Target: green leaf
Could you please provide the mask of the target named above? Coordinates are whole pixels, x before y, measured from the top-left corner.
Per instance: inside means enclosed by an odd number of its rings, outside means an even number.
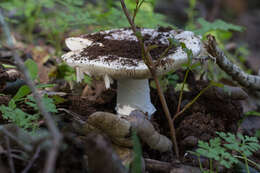
[[[191,70],[196,68],[202,65],[200,64],[202,63],[198,62],[193,64],[190,66],[190,68]]]
[[[257,130],[255,134],[256,137],[259,138],[260,138],[260,130]]]
[[[63,103],[67,100],[62,97],[58,95],[54,95],[53,97],[52,95],[52,99],[53,99],[55,104],[58,104]]]
[[[56,113],[58,112],[56,108],[56,105],[54,104],[54,100],[50,98],[49,99],[47,95],[46,95],[42,97],[42,101],[45,106],[47,112]],[[34,110],[37,110],[38,112],[38,107],[36,103],[35,104],[35,100],[34,97],[29,95],[28,97],[27,95],[27,99],[30,100],[26,102],[26,104],[34,108]]]
[[[37,114],[31,115],[24,112],[20,109],[18,108],[12,109],[12,108],[1,105],[0,108],[0,110],[2,113],[3,118],[9,121],[10,122],[14,123],[18,126],[26,130],[31,129],[31,130],[35,130],[38,126],[36,122],[35,121],[39,119],[39,115]]]
[[[38,74],[38,67],[36,63],[32,59],[28,59],[25,61],[25,65],[27,69],[29,71],[30,77],[33,79],[31,80],[35,80]]]
[[[11,99],[8,104],[8,108],[9,107],[13,109],[17,108],[16,107],[16,104],[14,100],[12,99]]]
[[[84,75],[84,81],[83,79],[84,83],[89,84],[91,84],[92,80],[92,78],[90,76],[86,75]]]
[[[39,84],[35,87],[38,88],[51,88],[57,85],[55,84]]]
[[[224,84],[217,82],[214,81],[210,81],[210,84],[217,87],[223,88],[224,86]]]
[[[22,98],[29,94],[31,91],[29,87],[30,86],[24,85],[20,87],[16,94],[12,99],[14,102],[18,101]]]
[[[242,32],[243,31],[243,27],[236,25],[232,25],[234,24],[227,23],[222,20],[215,20],[215,21],[211,23],[206,21],[205,19],[201,18],[199,18],[198,21],[199,25],[200,23],[201,28],[195,31],[196,34],[198,34],[202,35],[210,31],[220,30],[224,31],[228,31],[230,30]]]
[[[247,116],[251,115],[256,116],[260,116],[260,112],[253,111],[249,111],[244,114]]]
[[[133,130],[132,133],[133,149],[134,153],[134,157],[132,165],[131,173],[141,173],[142,171],[142,150],[140,142],[135,130]]]
[[[16,68],[16,66],[7,64],[3,64],[1,65],[5,68]]]

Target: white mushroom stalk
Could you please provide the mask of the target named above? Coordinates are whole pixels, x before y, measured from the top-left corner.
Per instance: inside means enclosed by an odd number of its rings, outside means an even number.
[[[135,110],[141,110],[149,115],[149,118],[156,110],[152,103],[151,104],[150,94],[150,90],[149,83],[148,79],[139,80],[131,79],[121,79],[117,81],[117,105],[116,110],[118,114],[123,115],[130,115],[131,112]]]
[[[93,76],[98,76],[103,77],[107,89],[109,88],[114,79],[117,80],[118,91],[117,92],[117,103],[116,110],[119,115],[129,115],[134,110],[140,110],[148,114],[149,118],[156,110],[151,102],[149,84],[148,80],[151,76],[150,72],[146,65],[142,59],[125,57],[121,54],[117,54],[116,50],[120,49],[128,55],[131,54],[131,48],[121,48],[116,47],[113,49],[110,47],[112,43],[124,42],[135,43],[138,41],[131,29],[124,28],[115,30],[103,31],[78,37],[74,37],[66,39],[66,44],[71,51],[63,55],[62,59],[69,65],[76,68],[78,81],[82,80],[84,77],[84,73]],[[161,31],[158,29],[142,29],[140,33],[159,44],[168,47],[169,43],[168,38],[175,38],[181,42],[185,43],[186,47],[190,49],[195,57],[199,55],[202,49],[202,45],[199,37],[195,36],[191,31],[178,31],[173,30],[165,31]],[[182,64],[188,61],[187,54],[183,51],[181,47],[177,47],[164,57],[160,61],[156,68],[157,75],[162,75],[170,71],[180,68]],[[95,49],[91,51],[91,48],[98,48],[103,50],[99,52],[99,51]],[[96,41],[94,37],[98,37]],[[121,47],[121,43],[117,45]]]

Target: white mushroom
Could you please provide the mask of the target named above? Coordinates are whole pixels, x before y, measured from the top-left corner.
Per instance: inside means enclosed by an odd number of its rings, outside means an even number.
[[[148,80],[151,76],[150,72],[146,65],[141,58],[132,59],[114,54],[108,51],[104,55],[104,51],[99,55],[95,55],[94,59],[88,51],[89,48],[96,46],[104,49],[107,45],[98,39],[96,40],[92,38],[95,36],[101,36],[102,39],[106,41],[132,41],[137,42],[137,40],[131,29],[117,29],[115,30],[103,31],[96,33],[85,35],[80,37],[68,38],[66,41],[67,46],[72,50],[62,56],[63,60],[69,65],[77,68],[77,76],[78,80],[82,79],[84,73],[96,76],[102,76],[105,81],[106,87],[109,88],[111,82],[115,79],[117,80],[117,103],[116,110],[119,115],[129,115],[134,110],[141,110],[151,116],[156,110],[151,101],[149,84]],[[150,40],[156,39],[158,44],[169,46],[168,38],[175,38],[181,42],[185,43],[186,47],[192,50],[193,56],[198,56],[200,53],[202,48],[200,38],[196,36],[191,31],[181,31],[179,32],[172,30],[166,32],[153,29],[141,29],[141,32],[144,37],[148,35]],[[187,54],[183,51],[181,47],[177,47],[174,51],[170,51],[167,55],[160,60],[161,63],[157,65],[157,74],[162,75],[174,69],[178,69],[184,63],[188,60]]]

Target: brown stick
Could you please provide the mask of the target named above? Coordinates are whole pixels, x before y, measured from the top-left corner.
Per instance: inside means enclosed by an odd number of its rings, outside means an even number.
[[[157,161],[159,160],[148,159],[144,159],[145,161],[146,169],[149,171],[160,172],[169,173],[172,167],[173,167],[171,163],[167,162]]]
[[[255,75],[251,75],[246,73],[239,67],[231,62],[230,61],[225,55],[223,51],[219,48],[218,47],[215,39],[214,36],[210,35],[207,36],[208,42],[206,45],[207,50],[209,54],[215,58],[216,58],[216,62],[220,68],[224,71],[229,75],[242,86],[255,91],[260,91],[260,76]]]
[[[153,79],[154,79],[158,93],[163,109],[169,125],[170,129],[171,138],[173,143],[177,159],[179,159],[179,153],[178,146],[176,138],[176,134],[174,124],[172,123],[172,119],[170,113],[162,90],[158,79],[156,73],[156,67],[152,60],[152,58],[149,51],[147,51],[147,48],[144,43],[142,39],[138,35],[137,29],[134,22],[132,20],[126,6],[124,2],[124,0],[120,0],[122,8],[126,17],[127,17],[129,23],[140,44],[142,51],[144,55],[144,61],[147,66],[149,69]]]
[[[26,151],[30,152],[33,149],[32,146],[24,143],[20,140],[14,135],[11,133],[12,127],[10,125],[10,128],[5,129],[7,128],[5,127],[0,127],[0,132],[3,132],[4,136],[5,134],[6,136],[14,141]],[[13,127],[14,128],[16,128],[16,126]]]
[[[200,169],[199,168],[186,165],[181,164],[177,162],[178,163],[172,163],[166,162],[150,159],[144,159],[145,161],[146,169],[149,171],[155,172],[168,173],[201,173]]]
[[[33,164],[35,161],[39,156],[39,155],[41,148],[42,147],[38,146],[32,158],[29,162],[26,167],[22,172],[23,173],[27,173],[33,165]]]
[[[7,149],[7,153],[8,161],[10,167],[11,173],[15,173],[16,172],[15,169],[13,159],[11,152],[10,145],[10,141],[8,137],[6,135],[5,137],[6,145]]]

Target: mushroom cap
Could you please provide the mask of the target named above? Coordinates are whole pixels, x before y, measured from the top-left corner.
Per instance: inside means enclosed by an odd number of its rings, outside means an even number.
[[[93,41],[92,37],[96,34],[103,35],[103,39],[109,40],[122,41],[131,41],[138,42],[138,41],[132,30],[128,28],[123,28],[121,29],[116,29],[112,30],[102,31],[95,33],[84,35],[80,37],[73,37],[66,39],[66,45],[71,51],[63,55],[62,58],[67,64],[73,67],[78,67],[81,71],[86,73],[90,75],[99,76],[103,76],[108,75],[115,79],[127,78],[142,79],[151,77],[150,71],[142,59],[129,58],[121,56],[115,55],[109,51],[101,53],[103,54],[94,58],[90,55],[83,52],[88,50],[88,48],[92,46],[97,46],[101,47],[106,46],[98,39]],[[202,49],[202,44],[199,37],[194,35],[194,33],[190,31],[178,31],[174,30],[164,31],[160,31],[160,29],[140,29],[142,36],[149,36],[149,39],[157,39],[158,44],[165,45],[169,46],[168,38],[173,38],[179,41],[184,43],[188,49],[192,51],[194,57],[198,56]],[[160,59],[156,69],[157,71],[157,75],[162,75],[174,69],[178,69],[184,63],[188,60],[187,54],[183,51],[181,47],[177,47],[175,50],[170,52],[164,57]]]

